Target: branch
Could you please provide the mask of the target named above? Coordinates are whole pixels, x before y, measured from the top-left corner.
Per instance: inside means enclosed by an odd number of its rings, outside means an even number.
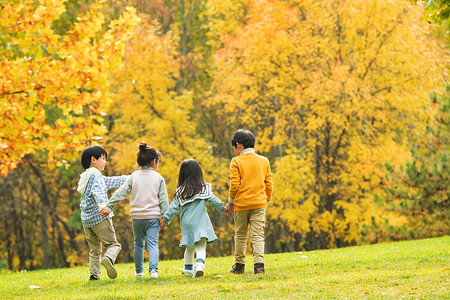
[[[28,91],[22,90],[19,91],[5,92],[0,93],[0,96],[12,95],[17,94],[27,93],[28,95]],[[38,86],[33,88],[33,90],[40,90],[45,88],[45,86],[40,86],[40,85]]]

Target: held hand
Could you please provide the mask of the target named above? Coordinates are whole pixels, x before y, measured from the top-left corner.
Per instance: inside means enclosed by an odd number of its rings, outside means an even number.
[[[111,212],[111,210],[107,207],[105,207],[101,209],[100,212],[101,217],[103,217],[103,218],[110,214]]]
[[[164,222],[162,218],[160,220],[160,228],[163,229],[167,226],[167,223]]]
[[[230,203],[227,203],[225,206],[227,210],[226,209],[226,213],[230,214],[234,214],[235,212],[235,208],[234,204]]]

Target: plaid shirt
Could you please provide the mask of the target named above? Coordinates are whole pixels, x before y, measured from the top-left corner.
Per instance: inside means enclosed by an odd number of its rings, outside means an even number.
[[[81,198],[80,208],[81,210],[81,220],[84,228],[89,228],[94,226],[106,219],[111,218],[115,215],[111,212],[105,219],[101,217],[98,204],[101,203],[107,204],[108,202],[107,190],[119,187],[124,183],[127,177],[126,175],[108,177],[104,176],[99,172],[95,172],[90,177],[84,193]]]

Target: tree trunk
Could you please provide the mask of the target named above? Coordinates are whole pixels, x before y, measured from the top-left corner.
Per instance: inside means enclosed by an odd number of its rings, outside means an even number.
[[[50,268],[50,249],[49,245],[48,224],[48,215],[47,208],[43,202],[41,200],[40,206],[41,210],[40,211],[41,238],[41,244],[43,253],[43,257],[42,264],[44,269]]]

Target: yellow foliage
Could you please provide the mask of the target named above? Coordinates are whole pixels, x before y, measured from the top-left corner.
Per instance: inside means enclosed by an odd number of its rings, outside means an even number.
[[[2,6],[2,16],[0,26],[4,34],[2,38],[8,41],[7,47],[0,47],[0,66],[2,70],[0,77],[0,142],[2,149],[0,156],[0,175],[5,174],[17,164],[25,155],[40,152],[47,154],[49,166],[67,157],[73,159],[94,134],[100,135],[104,133],[104,128],[97,117],[108,102],[106,92],[108,88],[107,72],[114,68],[119,61],[123,48],[123,41],[129,38],[132,27],[137,24],[138,20],[133,9],[129,9],[118,19],[112,22],[109,31],[101,35],[104,18],[99,11],[100,3],[93,4],[88,14],[77,21],[72,31],[63,36],[56,35],[52,28],[53,22],[58,19],[65,10],[64,1],[60,0],[31,1],[24,0],[9,3]]]
[[[442,84],[448,57],[431,36],[432,26],[422,21],[422,5],[411,5],[405,1],[320,1],[304,0],[282,1],[255,0],[246,2],[246,18],[235,32],[231,30],[221,37],[223,48],[215,53],[214,95],[209,102],[210,107],[216,110],[220,120],[231,128],[245,127],[257,132],[257,149],[275,158],[274,176],[275,186],[273,208],[267,211],[271,218],[284,220],[291,231],[304,235],[313,233],[329,246],[356,243],[361,239],[362,225],[370,222],[372,216],[380,217],[383,210],[375,203],[373,195],[385,196],[384,163],[403,164],[410,156],[408,150],[420,136],[429,122],[432,111],[427,95]]]

